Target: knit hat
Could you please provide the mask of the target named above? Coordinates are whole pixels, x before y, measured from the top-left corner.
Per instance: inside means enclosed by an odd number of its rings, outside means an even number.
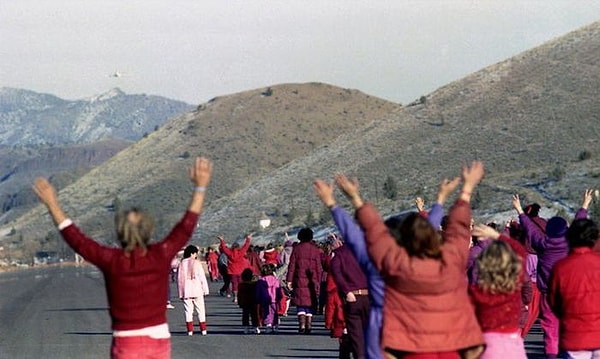
[[[553,217],[547,222],[546,229],[546,233],[549,238],[557,238],[564,237],[567,231],[568,227],[567,221],[561,217]]]

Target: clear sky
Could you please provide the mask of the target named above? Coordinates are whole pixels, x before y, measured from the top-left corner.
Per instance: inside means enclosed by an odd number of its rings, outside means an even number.
[[[271,1],[183,0],[0,0],[0,86],[20,87],[72,99],[91,96],[118,87],[129,93],[145,93],[162,95],[196,104],[216,96],[279,83],[319,81],[356,89],[391,100],[406,103],[451,81],[587,24],[600,20],[600,1],[549,1],[501,0],[496,1],[360,0]],[[124,74],[118,78],[108,77],[116,71]]]

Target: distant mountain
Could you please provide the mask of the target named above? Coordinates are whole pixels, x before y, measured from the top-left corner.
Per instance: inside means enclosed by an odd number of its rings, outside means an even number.
[[[113,234],[111,205],[117,197],[124,206],[139,205],[156,215],[159,235],[181,215],[188,202],[191,186],[186,171],[194,155],[207,155],[215,161],[215,173],[208,200],[212,201],[240,190],[259,179],[269,175],[272,171],[323,146],[327,146],[342,134],[369,123],[391,112],[400,110],[402,106],[357,91],[318,83],[281,85],[219,97],[199,106],[196,110],[169,121],[147,137],[124,150],[102,165],[61,191],[60,196],[73,218],[92,235],[112,243]],[[40,222],[40,214],[45,212],[39,207],[6,226],[9,230],[13,228],[28,241],[43,237],[53,228],[47,220]],[[243,215],[253,217],[261,214],[250,210]],[[289,188],[281,187],[277,191],[284,195]],[[227,220],[233,225],[240,219],[232,217]]]
[[[70,184],[93,168],[101,164],[136,140],[153,131],[169,119],[191,109],[191,105],[157,96],[129,95],[116,88],[103,94],[88,99],[72,101],[64,100],[52,95],[5,87],[0,89],[0,221],[5,222],[15,218],[38,202],[30,188],[33,177],[41,175],[52,178],[63,186]]]
[[[86,99],[70,101],[51,95],[20,89],[2,87],[0,91],[0,145],[7,146],[56,145],[78,143],[89,143],[108,138],[117,138],[133,141],[140,139],[143,135],[153,131],[168,119],[191,109],[192,105],[158,96],[138,95],[129,95],[117,88],[100,95]]]

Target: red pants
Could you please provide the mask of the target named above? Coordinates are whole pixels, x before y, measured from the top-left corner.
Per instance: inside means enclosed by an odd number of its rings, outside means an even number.
[[[531,283],[533,284],[533,291],[532,300],[529,306],[528,315],[527,320],[522,330],[522,338],[525,338],[537,319],[539,315],[540,311],[540,302],[541,294],[535,283]]]
[[[171,343],[170,339],[155,339],[145,336],[138,336],[134,337],[113,337],[111,351],[111,359],[171,359]]]
[[[232,274],[231,276],[231,280],[232,290],[233,292],[237,293],[239,285],[239,284],[241,281],[241,275],[237,274],[237,275]]]

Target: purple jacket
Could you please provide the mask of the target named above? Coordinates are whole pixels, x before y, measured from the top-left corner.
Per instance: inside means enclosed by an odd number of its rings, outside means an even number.
[[[356,259],[349,248],[344,245],[334,250],[334,254],[330,264],[330,270],[332,275],[339,290],[344,296],[350,292],[362,289],[367,289],[367,279]]]
[[[537,285],[542,293],[547,293],[552,269],[557,262],[567,256],[569,252],[569,246],[565,237],[553,238],[549,238],[525,213],[518,216],[526,235],[526,244],[536,251],[538,257],[537,274]],[[587,218],[588,212],[582,208],[576,214],[575,219]]]
[[[491,240],[481,240],[474,244],[469,251],[469,255],[467,263],[467,273],[469,284],[476,284],[477,280],[477,272],[476,261],[479,256],[492,242]]]

